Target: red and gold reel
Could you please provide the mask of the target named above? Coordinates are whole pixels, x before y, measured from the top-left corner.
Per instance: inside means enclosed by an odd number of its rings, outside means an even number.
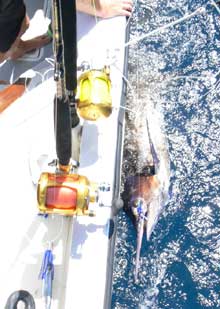
[[[96,202],[98,189],[96,184],[89,181],[86,176],[82,176],[75,174],[55,174],[45,172],[47,173],[42,173],[40,178],[38,182],[38,187],[37,194],[38,206],[40,213],[55,214],[67,215],[71,216],[76,215],[90,215],[89,208],[89,203],[93,203]]]

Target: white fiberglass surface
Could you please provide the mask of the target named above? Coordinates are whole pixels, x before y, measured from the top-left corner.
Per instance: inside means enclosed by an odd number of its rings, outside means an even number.
[[[15,290],[26,289],[34,296],[37,308],[43,308],[44,302],[42,295],[42,282],[38,278],[44,252],[52,242],[53,248],[55,271],[54,275],[52,304],[53,308],[70,308],[73,304],[77,307],[84,308],[103,308],[105,288],[108,247],[108,236],[112,188],[105,199],[105,206],[97,210],[97,216],[93,218],[71,218],[56,216],[50,216],[46,218],[38,216],[36,192],[36,179],[42,168],[47,169],[46,162],[55,156],[53,117],[53,101],[55,90],[55,84],[52,77],[25,94],[3,112],[0,116],[0,143],[1,147],[0,158],[1,175],[0,180],[0,204],[2,210],[0,220],[0,239],[2,246],[0,272],[2,280],[0,284],[1,294],[0,307],[3,308],[9,295]],[[81,151],[81,165],[78,173],[86,176],[92,181],[109,183],[113,188],[117,134],[117,120],[120,102],[122,81],[125,23],[125,18],[117,18],[106,21],[101,21],[96,25],[93,19],[82,14],[77,23],[83,22],[83,30],[79,37],[79,65],[83,59],[92,63],[92,67],[105,65],[107,54],[111,69],[113,107],[113,113],[107,120],[103,120],[96,123],[82,122],[83,128]],[[112,35],[116,30],[122,36],[116,39]],[[48,69],[53,68],[53,62],[49,62]],[[85,288],[89,297],[83,297]],[[85,30],[87,17],[88,19],[87,30]],[[94,39],[98,43],[93,45]]]

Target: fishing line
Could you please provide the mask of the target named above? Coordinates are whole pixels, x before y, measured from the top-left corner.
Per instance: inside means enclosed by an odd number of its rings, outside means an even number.
[[[50,65],[54,67],[55,60],[53,59],[55,58],[45,58],[45,61],[50,64]]]
[[[98,21],[97,11],[96,7],[95,0],[92,0],[91,2],[92,8],[94,12],[95,26],[97,26],[99,19]],[[88,61],[91,69],[92,67],[93,69],[93,62],[91,57]]]
[[[97,10],[96,9],[95,0],[92,0],[92,5],[94,13],[95,22],[96,26],[98,23]]]
[[[133,88],[131,84],[127,78],[124,74],[115,63],[116,62],[113,62],[109,64],[111,66],[112,64],[114,68],[118,70],[121,75],[122,78],[130,90],[131,91],[131,95],[134,100],[135,96],[135,93]],[[130,112],[134,114],[136,113],[136,111],[132,109],[125,106],[120,105],[118,106],[114,106],[112,107],[116,110],[120,109],[120,108]]]
[[[161,27],[156,29],[149,33],[143,35],[139,37],[124,44],[124,47],[126,47],[137,44],[140,41],[151,36],[161,32],[184,21],[193,17],[198,14],[202,14],[206,12],[206,11],[205,7],[201,7],[199,8],[190,14],[186,15],[183,17],[179,19]],[[118,69],[127,83],[129,85],[128,81],[121,71],[117,68],[117,67],[113,62],[113,64],[117,70]],[[126,26],[127,26],[130,20],[131,16],[129,18]],[[140,106],[138,110],[141,108]],[[137,0],[136,0],[136,4],[137,2]],[[121,48],[118,49],[121,50]],[[138,60],[138,57],[137,58]],[[133,97],[133,94],[132,95]]]
[[[43,243],[43,246],[47,248],[52,244],[52,245],[56,243],[61,237],[63,231],[64,221],[64,216],[61,216],[61,220],[60,227],[58,233],[57,232],[53,238],[48,240]],[[46,220],[48,221],[48,220],[53,222],[54,217],[55,219],[54,215],[50,215]],[[51,230],[49,227],[48,230]],[[50,224],[51,223],[47,224],[50,225]]]
[[[190,14],[183,17],[177,20],[166,25],[156,29],[151,32],[133,40],[128,42],[124,45],[126,47],[132,45],[133,45],[146,38],[157,33],[159,33],[164,30],[172,26],[174,26],[188,19],[193,17],[198,14],[202,14],[206,12],[205,7],[200,7],[195,11]],[[130,89],[133,91],[132,87],[130,87],[130,83],[116,65],[114,63],[114,67],[119,70]],[[217,10],[220,14],[220,10],[216,4],[213,0],[210,1],[210,2]],[[136,112],[137,117],[138,116],[139,110],[142,107],[140,106]],[[212,91],[212,88],[209,92],[202,96],[202,98]],[[127,26],[130,20],[130,15],[128,22],[126,26]],[[180,77],[176,77],[177,80]],[[215,85],[217,86],[219,83],[219,82]],[[132,92],[132,96],[134,97],[134,95]],[[182,76],[184,77],[182,78],[188,78],[186,77]],[[191,78],[195,78],[197,77],[193,77]],[[133,112],[132,110],[129,111]]]
[[[63,231],[64,221],[64,216],[61,216],[61,221],[59,230],[52,239],[46,240],[48,241],[43,242],[43,246],[46,247],[48,247],[48,244],[55,244],[61,237]],[[50,221],[54,222],[53,221],[55,217],[54,215],[51,215],[47,218],[46,218],[48,225],[51,225],[51,222],[48,221]],[[24,236],[28,241],[31,244],[33,240],[25,233]],[[50,229],[48,228],[48,230],[52,230]],[[56,218],[58,218],[57,216]]]
[[[126,23],[125,28],[127,28],[130,22],[132,15],[132,13],[128,18]],[[134,8],[133,6],[131,14],[132,12],[133,14]],[[135,1],[137,4],[137,0]]]
[[[220,14],[220,10],[219,6],[214,2],[216,1],[210,0],[210,2],[216,9],[219,14]]]
[[[207,91],[204,95],[200,96],[199,99],[203,99],[205,97],[209,94],[218,89],[219,83],[220,85],[220,80],[214,84],[211,88],[211,89]]]
[[[97,11],[96,7],[95,0],[92,0],[92,6],[94,11],[95,25],[97,25],[99,21],[99,17],[97,15]],[[135,0],[134,4],[132,8],[131,15],[127,18],[125,28],[125,30],[128,26],[132,17],[132,13],[134,10],[137,3],[137,0]],[[92,59],[90,59],[90,63],[91,67],[93,67],[92,63]],[[108,58],[108,54],[107,57],[105,58]],[[106,52],[108,52],[107,50]]]
[[[206,12],[206,11],[205,7],[201,7],[199,8],[190,14],[186,15],[183,17],[177,20],[165,25],[154,30],[148,33],[138,37],[133,40],[130,41],[124,44],[125,47],[137,44],[139,42],[151,36],[159,33],[182,22],[195,16],[198,14],[202,14]]]
[[[121,75],[123,79],[126,83],[126,84],[129,88],[131,91],[132,98],[133,97],[135,97],[135,93],[133,88],[130,82],[124,74],[118,67],[119,66],[115,65],[115,63],[111,64],[118,70]]]
[[[205,81],[207,80],[207,76],[198,76],[188,75],[190,76],[182,75],[177,75],[179,76],[168,77],[163,80],[163,82],[167,83],[174,80],[184,79],[188,80],[186,79],[193,80],[200,80]]]
[[[43,73],[43,77],[42,81],[43,83],[46,79],[46,74],[47,74],[51,71],[55,69],[53,68],[51,68],[47,70]]]
[[[132,17],[133,17],[132,13],[133,13],[136,7],[137,3],[138,0],[135,0],[133,4],[132,11],[131,10],[131,14],[127,19],[126,26],[125,27],[127,28],[129,24]]]
[[[133,113],[135,113],[135,111],[125,106],[119,105],[119,107],[114,107],[114,106],[112,107],[116,110],[123,109],[126,111]]]

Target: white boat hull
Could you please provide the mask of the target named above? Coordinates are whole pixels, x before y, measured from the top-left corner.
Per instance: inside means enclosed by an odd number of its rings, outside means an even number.
[[[106,20],[101,20],[96,24],[96,18],[79,13],[78,18],[79,31],[78,36],[78,62],[87,61],[95,68],[101,67],[105,64],[107,55],[109,50],[111,66],[112,92],[114,109],[112,115],[108,119],[95,122],[83,122],[83,133],[81,142],[79,174],[88,177],[91,181],[108,183],[111,189],[105,196],[103,200],[104,206],[97,209],[97,217],[79,217],[75,218],[58,216],[51,216],[47,219],[38,215],[35,183],[40,171],[49,168],[46,163],[55,156],[53,121],[53,101],[55,90],[53,78],[48,79],[35,88],[32,79],[32,90],[24,95],[3,112],[0,116],[0,141],[1,145],[0,160],[1,175],[0,180],[0,203],[1,207],[0,228],[0,241],[2,248],[0,270],[1,279],[0,288],[1,292],[0,307],[4,308],[8,297],[14,291],[23,289],[29,291],[34,297],[36,304],[36,308],[44,308],[44,300],[42,296],[42,282],[38,278],[44,251],[47,247],[47,243],[53,241],[53,249],[55,269],[53,287],[52,308],[67,309],[76,308],[85,309],[90,308],[99,309],[108,307],[110,295],[111,265],[111,240],[109,236],[112,213],[112,201],[118,193],[115,189],[116,175],[120,174],[120,159],[121,135],[123,128],[123,115],[119,113],[121,101],[122,83],[122,76],[124,61],[124,48],[126,20],[122,17]],[[45,65],[44,72],[49,68]]]

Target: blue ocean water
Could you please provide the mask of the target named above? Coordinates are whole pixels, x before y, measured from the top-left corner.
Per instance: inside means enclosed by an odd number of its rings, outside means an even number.
[[[214,1],[198,0],[137,0],[131,23],[131,39],[155,30],[152,35],[129,48],[129,73],[128,77],[133,92],[141,92],[143,101],[145,93],[163,115],[163,130],[168,142],[171,172],[171,197],[164,209],[149,242],[144,241],[141,253],[141,265],[139,275],[139,282],[135,284],[133,275],[136,244],[136,233],[130,220],[123,211],[119,213],[114,266],[112,305],[114,309],[136,308],[175,309],[220,308],[220,101],[220,10],[214,5]],[[123,167],[123,176],[128,175],[132,164],[125,152]],[[128,94],[128,105],[135,109],[135,103],[129,89]],[[172,25],[177,19],[181,22]],[[168,28],[164,26],[172,23]]]

